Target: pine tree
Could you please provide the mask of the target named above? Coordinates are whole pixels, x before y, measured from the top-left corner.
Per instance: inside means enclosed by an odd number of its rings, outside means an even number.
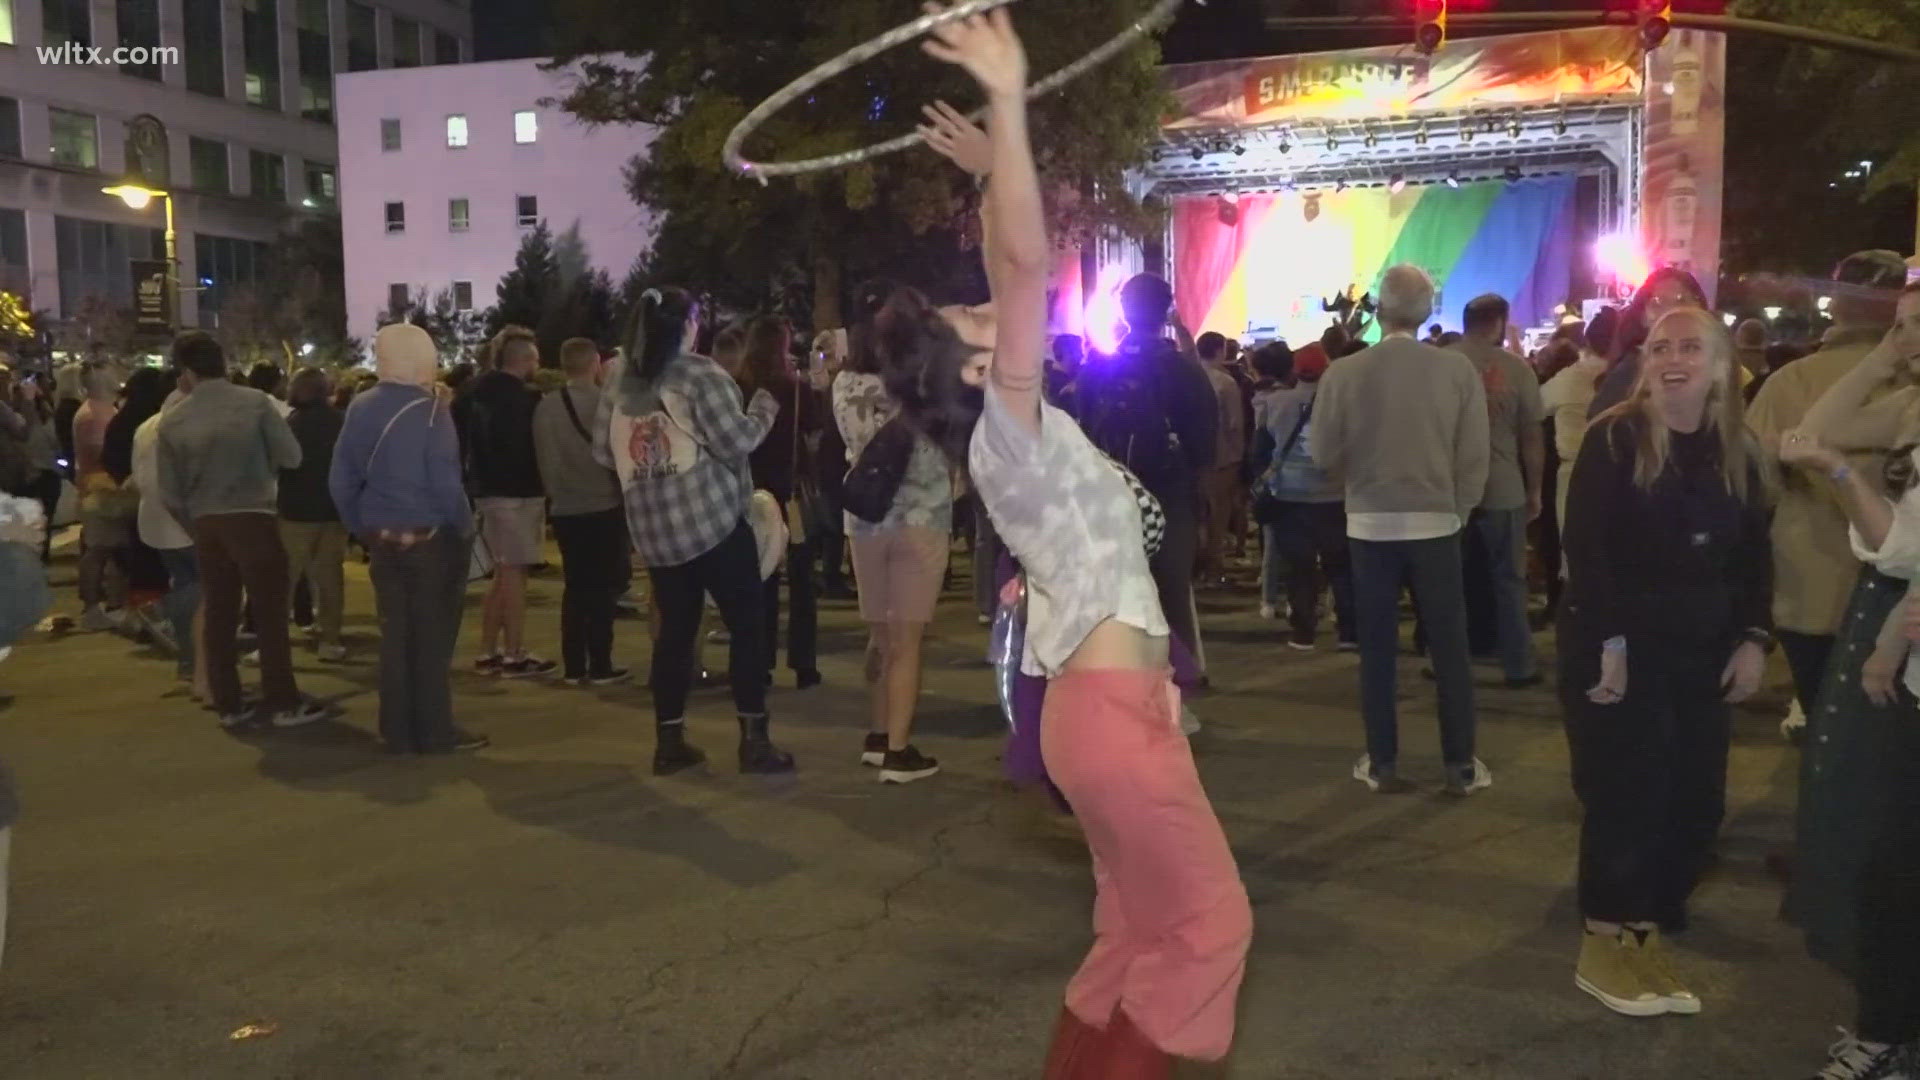
[[[552,233],[543,219],[523,239],[512,270],[502,277],[497,287],[497,302],[488,312],[487,332],[490,337],[506,325],[519,325],[531,328],[539,325],[557,289],[558,270]]]

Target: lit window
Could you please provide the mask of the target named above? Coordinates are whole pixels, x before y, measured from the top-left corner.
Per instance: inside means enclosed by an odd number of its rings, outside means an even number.
[[[466,116],[459,114],[448,115],[446,122],[446,143],[449,148],[465,148],[468,144],[468,130]]]
[[[530,109],[514,113],[514,124],[515,142],[521,144],[530,144],[535,142],[537,138],[537,120],[536,113]]]
[[[385,231],[390,234],[403,233],[405,229],[405,208],[403,202],[387,202],[385,206]]]
[[[532,227],[538,224],[539,220],[537,197],[530,195],[518,195],[516,199],[516,213],[518,225],[522,227]]]
[[[381,142],[383,152],[392,152],[399,151],[402,147],[401,121],[397,118],[383,118],[381,122]]]
[[[465,198],[454,198],[449,200],[449,209],[448,226],[450,231],[457,232],[464,232],[468,230],[470,225],[470,217],[469,200]]]
[[[473,307],[473,289],[471,281],[454,281],[453,286],[453,296],[455,309],[462,312],[471,311]]]

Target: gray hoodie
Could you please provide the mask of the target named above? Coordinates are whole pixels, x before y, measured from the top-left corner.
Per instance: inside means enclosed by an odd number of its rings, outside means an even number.
[[[594,459],[591,433],[600,407],[600,389],[589,381],[575,381],[545,396],[534,412],[533,435],[537,462],[552,516],[561,517],[607,512],[623,505],[616,473]]]

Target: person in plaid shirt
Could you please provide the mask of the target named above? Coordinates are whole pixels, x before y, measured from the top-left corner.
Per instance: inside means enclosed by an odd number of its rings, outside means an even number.
[[[712,359],[687,352],[697,327],[697,308],[689,293],[670,287],[644,292],[634,337],[614,391],[602,397],[593,434],[595,458],[618,474],[635,550],[648,567],[661,620],[650,668],[657,726],[653,774],[669,775],[704,762],[704,753],[684,740],[685,709],[703,599],[711,594],[730,635],[730,676],[740,727],[739,764],[744,773],[785,773],[794,769],[793,757],[775,747],[768,735],[761,580],[756,543],[745,517],[752,492],[749,456],[770,432],[780,405],[763,390],[743,409],[739,385]]]

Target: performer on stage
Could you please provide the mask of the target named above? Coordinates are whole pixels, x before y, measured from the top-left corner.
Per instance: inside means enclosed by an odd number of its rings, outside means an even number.
[[[1000,326],[992,358],[966,345],[950,325],[923,305],[899,305],[876,320],[891,384],[914,389],[902,402],[911,418],[953,451],[965,445],[973,480],[1003,539],[1026,571],[1029,605],[1023,669],[1049,678],[1041,730],[1044,761],[1086,830],[1096,879],[1095,946],[1069,985],[1045,1076],[1113,1080],[1167,1076],[1173,1057],[1216,1061],[1228,1052],[1251,929],[1250,905],[1179,728],[1178,696],[1168,672],[1168,628],[1148,566],[1142,535],[1144,512],[1130,478],[1042,395],[1050,249],[1027,129],[1025,56],[1004,9],[937,28],[926,50],[971,72],[987,93],[991,150],[985,205],[988,271]],[[930,110],[929,145],[966,167],[977,149],[977,131],[950,110]]]

